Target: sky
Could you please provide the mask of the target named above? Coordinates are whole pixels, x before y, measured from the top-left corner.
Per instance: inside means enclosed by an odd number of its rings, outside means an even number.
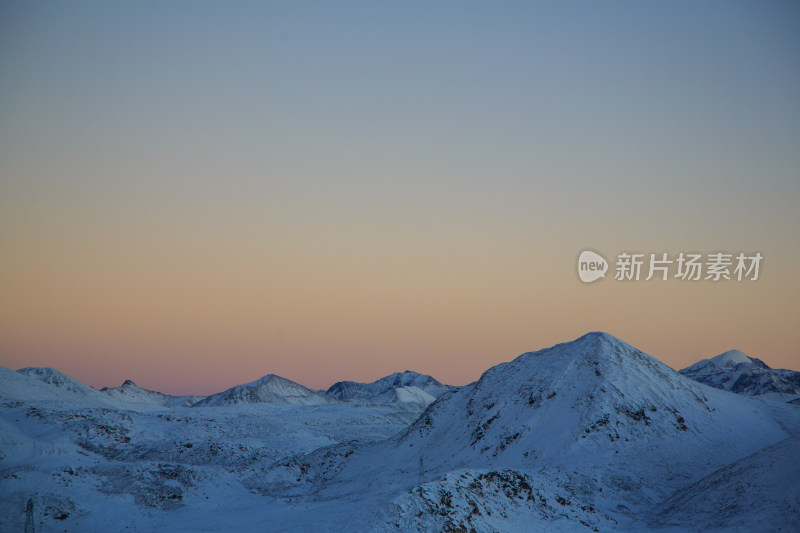
[[[800,9],[795,2],[186,2],[52,2],[0,3],[0,366],[52,366],[95,387],[116,386],[126,379],[162,392],[209,394],[272,372],[317,389],[341,380],[370,381],[395,371],[416,370],[457,386],[473,381],[492,365],[594,331],[607,331],[677,369],[735,347],[775,367],[800,369],[800,246]],[[614,280],[615,260],[619,252],[710,254],[719,251],[763,255],[757,281]],[[585,248],[600,252],[610,263],[606,278],[587,285],[577,278],[577,256]]]

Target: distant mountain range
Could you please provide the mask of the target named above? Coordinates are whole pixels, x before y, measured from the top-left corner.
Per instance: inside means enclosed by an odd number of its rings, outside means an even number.
[[[120,387],[107,387],[97,390],[52,368],[28,367],[16,372],[56,387],[72,395],[79,395],[91,398],[102,403],[110,399],[126,402],[149,404],[165,407],[208,407],[252,403],[303,405],[317,405],[345,401],[355,401],[374,404],[399,404],[406,403],[422,405],[429,404],[442,394],[456,388],[441,383],[431,376],[409,371],[395,373],[370,383],[347,381],[338,382],[325,391],[315,391],[280,376],[269,374],[253,382],[235,386],[222,392],[207,396],[174,396],[140,387],[128,379]]]
[[[800,396],[800,372],[786,369],[773,369],[759,359],[749,357],[738,350],[731,350],[709,359],[705,359],[679,371],[683,375],[709,386],[747,396],[762,396],[767,395],[790,401]]]
[[[455,391],[458,387],[443,384],[431,376],[410,371],[398,372],[369,383],[340,381],[323,391],[315,391],[280,376],[269,374],[253,382],[235,386],[222,392],[207,396],[174,396],[140,387],[128,379],[120,387],[105,387],[98,391],[52,368],[27,367],[16,372],[59,388],[70,393],[92,398],[102,403],[109,398],[121,401],[148,404],[164,407],[204,407],[254,403],[305,405],[325,404],[338,401],[363,402],[382,405],[407,403],[427,406],[448,391]],[[761,360],[749,357],[738,350],[731,350],[712,358],[703,360],[679,371],[682,375],[709,386],[747,396],[756,396],[784,402],[800,403],[800,372],[786,369],[772,369]]]
[[[222,392],[207,396],[175,396],[139,387],[132,380],[126,380],[120,387],[105,387],[98,391],[52,368],[27,367],[16,371],[74,394],[93,398],[101,402],[109,398],[121,401],[148,404],[165,407],[203,407],[255,403],[306,405],[326,404],[337,401],[362,402],[382,405],[406,403],[428,405],[447,392],[459,389],[453,386],[443,384],[431,376],[410,371],[398,372],[368,383],[341,380],[324,391],[315,391],[280,376],[269,374],[253,382],[235,386]],[[730,350],[715,357],[703,360],[679,371],[682,375],[709,386],[747,396],[756,396],[784,402],[800,404],[800,372],[786,369],[773,369],[757,358],[752,358],[737,350]]]

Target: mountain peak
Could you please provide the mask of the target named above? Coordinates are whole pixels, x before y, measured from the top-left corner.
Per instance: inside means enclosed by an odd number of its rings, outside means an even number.
[[[108,397],[127,402],[150,404],[167,407],[186,406],[190,406],[200,398],[192,396],[174,396],[151,390],[140,387],[131,380],[127,379],[118,387],[103,387],[100,392],[105,393]]]
[[[731,350],[709,359],[704,359],[680,371],[681,374],[697,381],[713,387],[749,396],[756,396],[772,393],[795,395],[800,394],[800,372],[784,369],[772,369],[759,359],[750,357],[738,350]]]
[[[739,364],[752,363],[752,359],[739,350],[734,349],[725,352],[717,356],[710,359],[713,364],[719,368],[732,368]]]
[[[756,367],[766,369],[770,368],[759,359],[750,357],[736,349],[731,349],[712,358],[704,359],[682,370],[681,373],[686,374],[709,373],[714,373],[720,371],[732,371],[736,369],[738,365],[746,365],[744,368]]]
[[[311,390],[293,381],[274,374],[268,374],[255,381],[236,386],[219,393],[209,396],[197,402],[192,406],[210,406],[229,405],[241,403],[270,403],[304,405],[312,405],[330,403],[336,401],[329,397]]]
[[[290,381],[283,378],[272,373],[269,373],[256,380],[252,382],[241,385],[241,386],[246,387],[255,387],[263,385],[268,383],[272,381],[278,381],[283,380]]]
[[[600,331],[593,331],[585,334],[577,339],[575,340],[578,341],[585,339],[603,340],[610,341],[623,342],[618,338],[606,332]]]
[[[529,353],[538,353],[547,351],[556,348],[569,348],[568,352],[574,354],[583,353],[589,351],[599,354],[606,353],[612,353],[621,349],[631,349],[636,350],[632,346],[618,338],[608,333],[600,331],[594,331],[585,334],[575,340],[558,344],[550,348]]]
[[[587,442],[639,438],[648,431],[669,431],[681,433],[686,430],[681,412],[697,412],[696,403],[706,405],[699,387],[656,359],[605,332],[591,332],[575,340],[521,355],[510,362],[498,365],[486,371],[477,382],[462,388],[444,403],[440,400],[407,432],[407,438],[423,435],[441,419],[447,418],[449,422],[438,424],[438,431],[444,434],[452,424],[462,425],[464,433],[456,440],[483,454],[484,438],[495,432],[499,443],[509,439],[523,441],[523,434],[528,433],[540,453],[562,454],[564,447],[590,446]],[[534,420],[539,427],[556,428],[573,427],[568,431],[557,430],[541,442],[532,429]],[[517,446],[509,442],[494,449],[498,456]]]
[[[451,389],[431,376],[408,370],[391,374],[370,383],[362,383],[350,381],[341,381],[334,384],[325,392],[328,396],[342,400],[361,400],[380,404],[409,402],[414,403],[428,404]]]
[[[645,361],[647,365],[663,367],[661,371],[669,369],[659,361],[612,335],[604,332],[590,332],[572,341],[557,344],[551,347],[536,351],[524,353],[511,362],[515,364],[522,363],[531,358],[550,357],[555,356],[552,363],[560,365],[565,364],[564,358],[575,361],[582,360],[596,366],[602,365],[610,369],[623,365],[628,365],[634,361]],[[539,362],[530,364],[539,366]]]

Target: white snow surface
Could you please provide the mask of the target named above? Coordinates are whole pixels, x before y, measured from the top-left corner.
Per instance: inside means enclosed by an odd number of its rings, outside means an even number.
[[[676,531],[719,532],[800,531],[800,437],[790,437],[721,469],[680,491],[660,505],[651,523],[660,526],[672,526]]]
[[[800,514],[798,458],[800,408],[748,398],[694,382],[615,337],[592,332],[572,342],[529,353],[489,369],[475,383],[445,392],[422,412],[423,404],[391,402],[384,404],[332,400],[308,406],[305,399],[323,395],[273,375],[210,397],[218,400],[186,406],[149,404],[136,394],[133,402],[97,391],[53,372],[27,374],[55,376],[44,380],[0,367],[0,531],[22,531],[27,498],[34,500],[37,531],[557,531],[795,531]],[[272,394],[290,400],[275,404]]]

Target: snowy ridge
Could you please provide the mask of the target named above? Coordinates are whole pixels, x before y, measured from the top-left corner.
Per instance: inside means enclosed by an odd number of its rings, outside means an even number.
[[[772,398],[781,401],[788,402],[800,396],[800,372],[783,369],[773,369],[758,359],[749,357],[737,350],[732,350],[709,359],[705,359],[679,371],[681,374],[697,381],[716,388],[748,396],[758,396],[775,394]]]
[[[336,402],[336,400],[316,392],[290,380],[273,374],[269,374],[256,381],[246,384],[236,386],[222,392],[207,397],[194,403],[192,407],[231,405],[243,403],[265,403],[303,405],[316,405]]]
[[[383,404],[407,402],[423,404],[427,405],[452,388],[442,384],[433,377],[406,370],[405,372],[397,372],[370,383],[361,383],[350,381],[337,382],[326,391],[327,395],[340,400],[363,400],[378,404]]]
[[[4,367],[0,367],[0,398],[18,401],[69,401],[88,406],[113,406],[118,405],[113,399],[86,385],[52,368],[43,368],[31,367],[14,371]]]
[[[97,391],[80,382],[53,368],[39,367],[28,367],[16,371],[23,375],[31,377],[47,384],[52,385],[68,392],[77,393],[87,396],[94,396]]]
[[[137,385],[131,380],[126,380],[121,386],[112,388],[106,387],[102,388],[101,391],[111,397],[123,401],[141,403],[147,403],[166,407],[179,406],[190,406],[205,397],[199,396],[174,396],[142,388]]]

